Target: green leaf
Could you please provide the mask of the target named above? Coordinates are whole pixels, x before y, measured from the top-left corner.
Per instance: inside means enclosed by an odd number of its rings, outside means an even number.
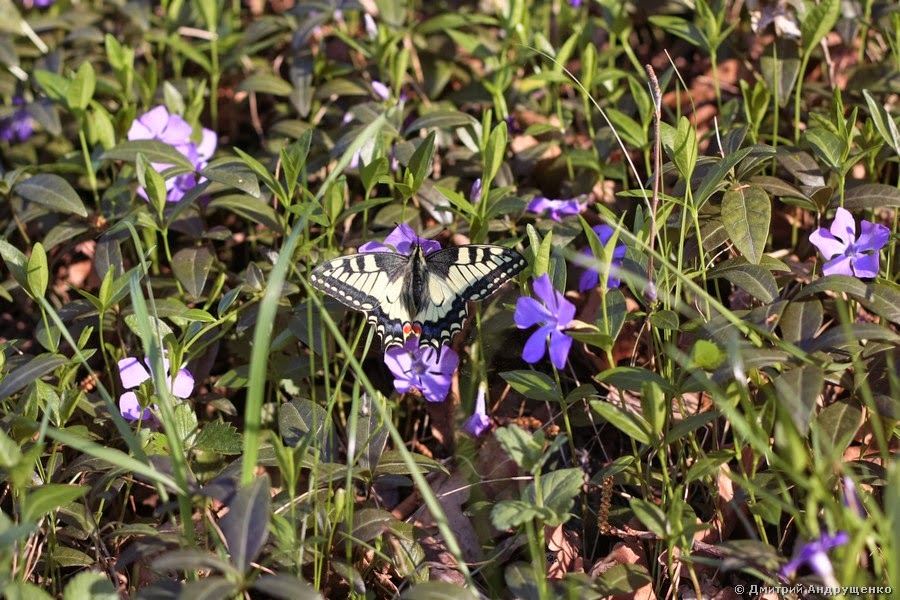
[[[550,402],[559,402],[562,396],[560,391],[549,376],[541,372],[529,370],[517,370],[517,371],[500,372],[500,376],[514,389],[529,398],[534,400]]]
[[[799,75],[801,64],[798,45],[795,41],[778,38],[765,48],[760,57],[760,71],[767,88],[772,94],[776,95],[779,107],[785,107],[791,97]]]
[[[844,208],[853,211],[865,209],[877,210],[883,208],[900,208],[900,191],[895,186],[878,183],[863,183],[855,185],[847,185],[844,196]],[[840,199],[837,194],[831,201],[831,208],[839,206]]]
[[[4,584],[3,594],[6,600],[54,600],[55,597],[49,594],[41,588],[34,584],[15,581],[9,581]],[[64,594],[64,600],[68,600],[66,596]]]
[[[52,372],[59,367],[69,363],[68,359],[59,355],[46,354],[34,357],[25,364],[6,374],[0,381],[0,401],[5,399],[24,388],[30,383]]]
[[[723,363],[727,356],[714,342],[708,340],[700,339],[695,342],[691,350],[690,356],[691,360],[691,365],[699,369],[711,371],[717,368]]]
[[[814,49],[829,31],[833,29],[840,15],[841,0],[821,0],[817,3],[806,1],[806,5],[811,7],[800,24],[802,48],[808,53]]]
[[[254,92],[283,97],[291,96],[293,89],[292,85],[280,77],[271,73],[257,72],[246,77],[237,87],[237,91]]]
[[[605,401],[594,400],[590,402],[591,408],[604,420],[626,435],[642,444],[651,444],[651,426],[641,416]]]
[[[501,166],[505,156],[507,140],[507,127],[505,122],[497,125],[490,134],[484,153],[483,176],[483,182],[488,182],[493,181]]]
[[[430,580],[407,587],[400,595],[401,600],[475,600],[480,597],[466,587],[448,582],[437,580]]]
[[[372,410],[370,405],[366,410],[361,408],[357,419],[356,440],[356,447],[359,454],[359,466],[370,471],[375,471],[378,465],[381,456],[384,452],[389,433],[388,429],[382,418],[382,411]],[[386,406],[385,418],[390,418],[391,412],[390,406]],[[369,396],[363,398],[368,401]]]
[[[638,498],[633,498],[630,502],[630,506],[635,516],[643,524],[645,528],[653,533],[658,537],[662,539],[669,539],[671,536],[672,524],[670,524],[670,520],[660,507],[648,501]]]
[[[750,263],[759,264],[766,245],[771,219],[771,202],[766,192],[759,186],[752,184],[745,184],[726,192],[723,197],[721,211],[723,223],[730,238],[737,248]]]
[[[211,269],[214,263],[215,258],[209,248],[204,246],[182,248],[172,258],[172,268],[175,276],[184,287],[186,292],[193,298],[201,298]]]
[[[158,140],[136,140],[132,141],[122,141],[114,148],[103,153],[100,159],[109,160],[121,160],[136,163],[138,154],[143,154],[151,163],[177,166],[189,171],[194,171],[194,167],[190,160],[170,145]]]
[[[242,161],[231,158],[229,159],[217,159],[201,170],[200,174],[210,180],[244,192],[255,198],[261,198],[259,182],[255,174],[247,168]]]
[[[35,521],[55,511],[64,505],[80,498],[90,491],[90,487],[64,484],[45,484],[40,486],[29,489],[23,501],[24,512],[22,517],[26,521]]]
[[[278,422],[279,432],[288,446],[297,447],[307,435],[312,434],[317,441],[315,447],[324,448],[326,444],[330,421],[328,414],[322,406],[307,399],[299,398],[283,404],[279,408]]]
[[[496,438],[507,454],[514,462],[525,470],[530,472],[542,461],[543,444],[518,426],[513,424],[499,429],[495,432]]]
[[[27,267],[27,274],[28,290],[31,296],[36,299],[45,295],[49,281],[49,270],[46,252],[42,244],[38,241],[32,249],[32,253],[28,260]]]
[[[40,173],[14,185],[13,192],[25,199],[50,209],[54,212],[60,212],[66,214],[73,214],[83,217],[87,217],[88,213],[78,194],[67,181],[58,175],[47,173]]]
[[[863,422],[863,416],[862,409],[856,401],[850,400],[840,400],[829,405],[822,409],[816,417],[814,427],[820,432],[817,441],[825,445],[822,449],[826,455],[841,456],[850,444]]]
[[[427,113],[413,121],[403,132],[404,137],[419,130],[444,129],[471,126],[476,128],[479,124],[478,120],[466,113],[456,110],[443,109]]]
[[[654,15],[649,17],[649,21],[654,25],[675,36],[697,47],[705,49],[709,49],[709,43],[705,36],[696,25],[692,22],[680,17],[664,15]]]
[[[826,165],[830,169],[836,173],[840,172],[843,165],[844,157],[848,151],[847,142],[843,140],[834,133],[822,127],[814,127],[804,132],[803,137],[812,150]]]
[[[541,487],[542,501],[539,505],[552,512],[552,516],[544,519],[544,524],[552,527],[562,524],[569,520],[575,497],[581,492],[585,482],[585,472],[579,468],[567,468],[556,470],[541,476]],[[536,487],[534,481],[527,486],[522,495],[524,501],[538,505],[536,494]]]
[[[727,184],[726,175],[742,160],[756,148],[754,147],[747,147],[726,155],[726,156],[716,161],[715,166],[708,171],[704,176],[693,197],[698,209],[704,205],[706,201],[712,194],[721,189]]]
[[[822,303],[816,299],[799,301],[791,301],[786,308],[779,323],[783,337],[787,341],[794,343],[813,338],[822,325],[824,316]]]
[[[271,510],[270,488],[268,476],[263,476],[255,479],[247,486],[239,490],[229,505],[229,512],[218,522],[230,554],[232,564],[242,573],[246,573],[251,563],[260,552],[268,538],[269,515]]]
[[[436,131],[431,131],[415,150],[409,161],[408,167],[413,176],[412,191],[415,192],[420,188],[428,172],[434,157],[434,144],[436,135]]]
[[[552,516],[550,511],[542,507],[537,506],[534,502],[529,502],[518,500],[504,500],[497,503],[491,511],[491,523],[496,529],[503,530],[514,528],[522,525],[527,522],[537,518],[547,518]]]
[[[883,106],[878,104],[869,92],[865,88],[862,92],[868,107],[871,119],[876,129],[888,145],[896,152],[900,155],[900,133],[892,116]]]
[[[595,380],[601,383],[607,384],[617,388],[634,392],[640,392],[645,382],[652,381],[658,385],[667,395],[672,395],[675,391],[673,386],[656,372],[640,367],[621,366],[606,370],[596,376]]]
[[[218,210],[225,210],[241,217],[252,223],[259,224],[277,233],[283,233],[283,229],[273,208],[263,200],[255,197],[242,194],[232,194],[217,197],[210,201],[207,207],[209,211]]]
[[[787,370],[773,381],[780,405],[785,409],[792,420],[799,433],[804,436],[808,433],[812,415],[818,397],[824,384],[824,372],[820,367],[813,365],[807,365]]]
[[[793,299],[798,300],[812,296],[824,291],[844,293],[861,303],[867,309],[896,324],[900,324],[900,290],[897,286],[885,283],[865,283],[854,277],[843,275],[831,275],[818,279],[806,286]]]
[[[370,542],[377,539],[399,520],[386,510],[374,508],[363,508],[354,511],[351,534],[353,539],[365,542]]]
[[[211,422],[205,423],[194,441],[194,448],[201,450],[226,455],[236,455],[241,453],[242,435],[232,424],[215,421]]]
[[[80,65],[67,91],[67,103],[70,109],[74,111],[83,111],[87,108],[94,93],[96,85],[96,76],[92,65],[90,61],[83,61]]]
[[[379,458],[378,465],[373,475],[374,478],[384,475],[409,475],[410,471],[400,451],[394,450],[387,450]],[[409,453],[420,473],[424,474],[433,473],[448,473],[447,469],[438,462],[433,459],[417,453]]]
[[[282,600],[322,600],[322,595],[315,590],[310,584],[298,577],[287,574],[276,574],[274,575],[262,575],[253,579],[250,588],[259,591],[266,596]],[[407,589],[417,589],[420,584]]]
[[[725,278],[734,285],[766,303],[772,302],[778,295],[777,282],[769,269],[760,265],[742,263],[732,259],[724,263],[721,263],[708,271],[707,279]]]

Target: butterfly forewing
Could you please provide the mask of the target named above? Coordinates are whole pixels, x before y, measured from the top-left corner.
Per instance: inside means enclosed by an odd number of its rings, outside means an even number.
[[[423,268],[421,253],[415,247],[410,256],[392,252],[364,253],[332,259],[313,270],[310,279],[313,286],[327,293],[349,307],[364,312],[381,337],[385,348],[402,345],[411,329],[420,330],[420,345],[428,345],[436,349],[449,342],[457,331],[461,330],[467,317],[467,302],[486,299],[525,267],[525,261],[518,252],[500,246],[470,245],[439,250],[424,257]],[[414,285],[414,273],[423,278],[422,285]],[[413,305],[419,307],[415,314],[410,314]]]
[[[455,333],[463,328],[467,315],[467,302],[486,299],[524,268],[526,262],[518,252],[500,246],[478,245],[469,245],[440,250],[426,257],[427,291],[429,299],[414,317],[414,321],[421,328],[420,344],[432,346],[436,349],[450,341]]]

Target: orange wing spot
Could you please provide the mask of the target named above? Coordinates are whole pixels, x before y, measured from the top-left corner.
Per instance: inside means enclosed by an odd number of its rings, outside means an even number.
[[[403,327],[403,332],[404,336],[409,336],[410,334],[413,330],[413,325],[410,323],[405,323]]]

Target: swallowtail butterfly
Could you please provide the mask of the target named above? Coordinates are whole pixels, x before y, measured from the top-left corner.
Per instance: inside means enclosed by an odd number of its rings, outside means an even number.
[[[408,254],[392,251],[367,252],[335,258],[320,265],[311,272],[310,281],[314,287],[332,296],[350,308],[364,312],[381,337],[385,349],[402,345],[410,333],[418,333],[420,346],[426,345],[440,351],[463,326],[467,317],[467,302],[485,300],[525,267],[525,260],[516,250],[494,245],[468,245],[427,252],[417,237]]]

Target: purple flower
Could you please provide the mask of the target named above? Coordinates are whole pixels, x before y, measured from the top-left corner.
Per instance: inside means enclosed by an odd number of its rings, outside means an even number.
[[[366,33],[369,38],[373,40],[377,39],[377,27],[373,17],[366,11],[363,16]]]
[[[541,360],[545,353],[545,344],[549,337],[549,353],[552,364],[558,369],[562,369],[565,365],[573,340],[564,332],[575,316],[575,306],[560,293],[553,288],[549,275],[545,273],[533,282],[533,288],[536,296],[542,300],[543,304],[530,297],[520,297],[517,302],[514,319],[518,328],[525,329],[537,324],[541,324],[540,328],[531,335],[524,347],[523,359],[531,364]]]
[[[379,81],[373,80],[371,84],[374,92],[382,100],[387,100],[390,96],[390,90],[386,85]]]
[[[13,105],[20,107],[13,111],[10,115],[0,118],[0,141],[11,142],[23,142],[31,136],[34,130],[35,121],[29,114],[24,106],[24,100],[20,97],[13,98]]]
[[[569,0],[569,3],[572,8],[576,9],[580,8],[582,4],[582,0]]]
[[[626,248],[624,244],[616,244],[613,250],[609,267],[610,271],[607,281],[607,288],[613,288],[618,287],[621,283],[618,277],[613,276],[617,269],[621,269],[624,257],[626,252]],[[589,267],[584,270],[579,279],[579,291],[585,292],[596,287],[599,282],[599,271]],[[605,225],[599,225],[592,228],[592,229],[599,239],[604,248],[611,238],[614,232],[613,226]],[[584,255],[592,259],[595,257],[592,252],[590,246],[583,251]]]
[[[539,214],[546,214],[553,220],[559,222],[563,216],[579,214],[586,204],[577,198],[561,200],[555,200],[549,199],[543,196],[538,196],[533,199],[531,203],[527,206],[527,210]]]
[[[477,178],[473,184],[470,191],[470,195],[469,199],[472,204],[477,204],[481,200],[482,196],[482,189],[483,187],[481,178]]]
[[[879,250],[885,246],[890,236],[890,230],[885,226],[867,221],[861,221],[861,233],[858,239],[856,235],[856,224],[850,212],[843,208],[838,208],[830,229],[820,228],[810,234],[809,239],[829,261],[823,267],[823,275],[841,274],[863,278],[877,277],[879,268]]]
[[[824,580],[827,586],[838,585],[834,577],[833,567],[826,553],[831,549],[849,543],[849,533],[841,531],[832,536],[823,534],[818,540],[814,540],[803,545],[795,554],[794,558],[781,569],[780,574],[784,577],[791,577],[803,564],[807,566]]]
[[[486,415],[485,398],[485,389],[484,385],[480,385],[476,400],[476,404],[474,412],[462,425],[462,430],[469,435],[476,438],[481,436],[485,432],[490,429],[492,422],[490,418]]]
[[[417,245],[421,246],[423,251],[426,255],[441,249],[440,243],[436,241],[418,237],[410,226],[406,224],[400,224],[385,238],[384,243],[378,242],[367,242],[359,247],[359,251],[363,253],[374,252],[388,252],[395,251],[401,254],[407,255],[411,254],[413,246]]]
[[[119,374],[124,388],[129,389],[137,388],[146,381],[151,380],[151,375],[146,366],[147,358],[143,362],[136,358],[128,357],[118,361]],[[191,395],[194,385],[194,378],[187,369],[180,369],[173,380],[169,374],[169,360],[163,357],[163,362],[170,391],[175,397],[184,399]],[[142,410],[137,395],[132,391],[126,391],[119,397],[119,406],[123,417],[129,420],[148,420],[154,418],[149,408]]]
[[[395,376],[394,387],[400,393],[405,393],[411,390],[415,390],[422,394],[428,402],[442,402],[448,394],[454,373],[459,363],[459,355],[448,347],[443,347],[439,353],[429,346],[419,347],[419,339],[413,336],[407,339],[402,347],[392,347],[385,352],[385,363]]]
[[[217,144],[217,135],[207,128],[202,129],[202,136],[199,145],[190,140],[194,130],[181,116],[170,114],[165,106],[158,106],[141,116],[133,122],[127,136],[129,140],[155,139],[171,145],[189,160],[197,171],[205,167],[215,151]],[[174,202],[181,200],[185,193],[199,183],[204,182],[204,178],[197,179],[196,173],[185,173],[172,178],[166,178],[167,201]],[[152,163],[153,168],[161,173],[173,165],[161,163]],[[146,199],[146,192],[140,187],[138,193]]]

